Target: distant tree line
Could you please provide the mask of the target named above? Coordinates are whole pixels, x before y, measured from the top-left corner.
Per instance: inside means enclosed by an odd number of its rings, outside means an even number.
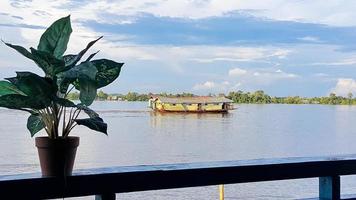
[[[107,100],[108,100],[111,95],[102,91],[103,90],[101,90],[97,92],[97,95],[96,100],[102,100],[100,101]],[[72,92],[68,94],[67,97],[68,99],[73,100],[79,100],[79,92]]]
[[[354,98],[352,93],[348,93],[347,97],[338,96],[334,93],[330,93],[330,95],[325,97],[312,97],[310,98],[297,96],[279,97],[272,97],[267,94],[265,94],[263,90],[259,90],[252,93],[248,92],[239,91],[235,92],[230,92],[226,97],[232,100],[236,103],[240,103],[263,104],[319,104],[342,105],[356,105],[356,99]]]
[[[178,94],[166,93],[165,92],[157,94],[150,93],[146,94],[140,94],[136,92],[129,92],[126,94],[110,94],[106,93],[101,90],[99,91],[98,91],[96,100],[114,100],[133,101],[148,101],[151,96],[155,96],[172,97],[191,97],[195,96],[194,94],[190,93],[182,93]],[[79,93],[77,92],[73,92],[68,94],[67,98],[71,100],[78,100],[79,98]]]
[[[235,103],[252,104],[319,104],[342,105],[356,105],[356,98],[353,98],[353,94],[349,93],[346,97],[338,96],[334,93],[330,93],[330,95],[323,97],[303,97],[297,96],[279,97],[271,96],[267,94],[261,90],[253,92],[245,92],[241,91],[233,92],[228,93],[228,95],[222,94],[214,95],[216,94],[210,94],[207,96],[224,96],[230,99]],[[147,101],[152,96],[177,97],[190,97],[197,96],[191,93],[180,93],[176,94],[168,93],[162,93],[156,94],[150,93],[146,94],[142,94],[135,92],[129,92],[126,94],[109,94],[104,92],[100,90],[97,94],[97,100],[111,100],[134,101]],[[71,92],[67,97],[68,99],[75,100],[79,100],[79,92]]]

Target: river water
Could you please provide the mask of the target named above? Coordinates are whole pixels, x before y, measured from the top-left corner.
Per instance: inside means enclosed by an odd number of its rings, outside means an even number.
[[[73,135],[81,136],[75,167],[76,169],[115,166],[127,166],[132,165],[218,161],[265,158],[296,157],[325,156],[356,153],[356,106],[300,105],[235,105],[236,109],[227,114],[165,114],[150,112],[145,102],[95,102],[92,107],[101,115],[108,124],[109,137],[82,127],[74,129]],[[11,174],[31,172],[39,172],[39,166],[36,148],[34,146],[34,141],[26,129],[27,114],[23,112],[1,109],[0,114],[0,174]],[[316,197],[318,192],[318,179],[304,179],[281,181],[225,185],[225,199],[295,199],[309,197]],[[117,195],[118,199],[218,199],[218,187],[214,186],[131,193]],[[351,193],[356,193],[356,176],[342,177],[342,192],[346,194]],[[93,199],[86,197],[79,199]]]

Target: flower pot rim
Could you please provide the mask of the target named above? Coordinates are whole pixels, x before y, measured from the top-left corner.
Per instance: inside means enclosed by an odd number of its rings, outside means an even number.
[[[78,136],[69,136],[65,137],[59,136],[61,137],[55,138],[53,139],[47,136],[37,136],[39,137],[35,137],[35,139],[40,138],[54,140],[62,140],[74,138],[81,138]]]
[[[38,148],[47,148],[57,146],[57,147],[61,146],[67,148],[75,148],[79,146],[79,143],[80,137],[74,136],[69,136],[64,138],[60,137],[61,138],[52,139],[48,137],[44,136],[40,136],[42,137],[36,137],[35,140],[35,146]]]

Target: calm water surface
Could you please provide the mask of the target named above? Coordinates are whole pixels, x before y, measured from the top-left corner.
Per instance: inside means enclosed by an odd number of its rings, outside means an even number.
[[[81,143],[78,151],[75,169],[114,166],[212,161],[307,156],[320,156],[344,154],[356,154],[356,131],[355,127],[356,119],[356,106],[289,105],[235,105],[238,109],[226,114],[163,114],[150,112],[146,107],[146,102],[95,102],[93,106],[105,120],[108,124],[109,137],[80,127],[74,130],[73,135],[81,136]],[[0,174],[10,174],[39,171],[38,159],[34,141],[26,129],[27,113],[0,109],[0,143],[1,147],[0,156]],[[272,182],[227,185],[225,189],[226,199],[296,199],[306,197],[316,197],[318,190],[317,179],[304,179]],[[205,187],[122,194],[116,195],[122,199],[218,199],[218,186]],[[342,193],[356,193],[356,177],[343,177]],[[93,199],[88,197],[80,199]]]

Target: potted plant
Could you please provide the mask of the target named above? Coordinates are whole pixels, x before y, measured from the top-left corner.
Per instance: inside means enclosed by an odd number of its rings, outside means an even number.
[[[70,15],[56,21],[44,32],[40,39],[37,49],[31,47],[30,51],[23,47],[3,42],[8,46],[14,49],[27,58],[35,62],[44,72],[44,77],[31,72],[16,72],[16,77],[6,78],[6,80],[0,81],[0,107],[24,111],[30,114],[27,123],[27,127],[30,132],[32,137],[41,130],[45,129],[47,137],[36,137],[35,142],[38,149],[41,168],[43,176],[62,176],[70,175],[72,171],[77,147],[79,144],[79,137],[69,136],[74,127],[78,125],[83,125],[91,129],[107,134],[107,125],[99,115],[88,107],[92,104],[96,97],[97,89],[105,86],[111,83],[119,76],[123,63],[118,63],[107,59],[91,60],[98,52],[89,55],[84,61],[80,62],[85,54],[93,44],[102,38],[102,37],[90,42],[84,49],[77,54],[64,55],[72,31],[70,19]],[[80,103],[76,104],[66,98],[69,93],[74,88],[80,92]],[[89,117],[83,118],[79,118],[81,113],[85,113]]]

